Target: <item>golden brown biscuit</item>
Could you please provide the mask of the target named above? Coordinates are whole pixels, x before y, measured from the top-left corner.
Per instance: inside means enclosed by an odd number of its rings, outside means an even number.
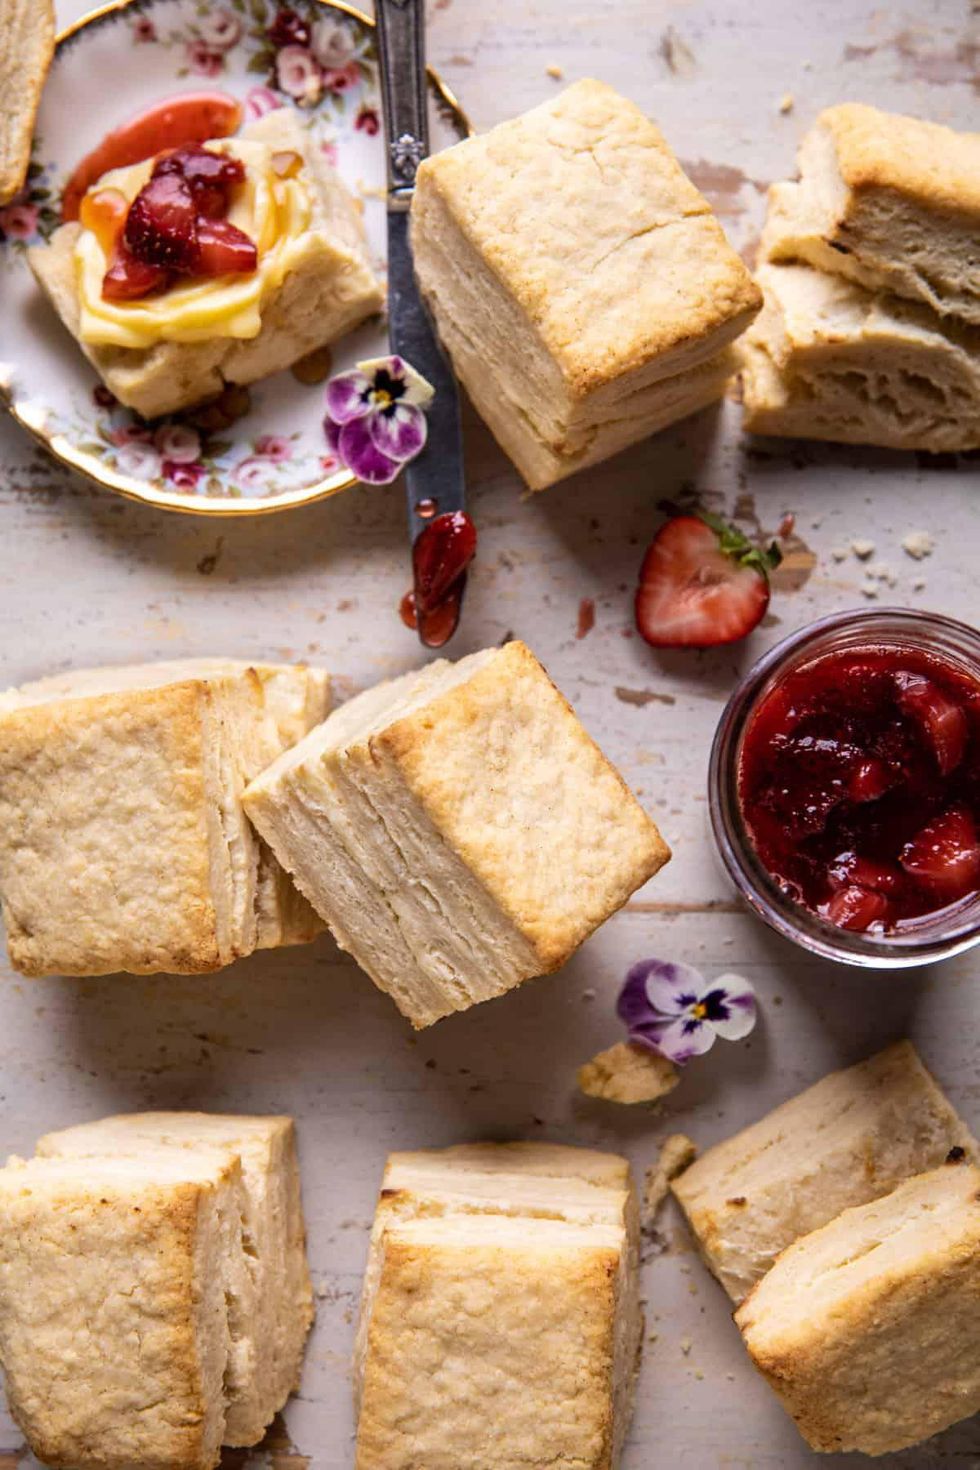
[[[538,108],[424,161],[412,206],[412,242],[418,278],[457,372],[484,417],[534,490],[615,452],[722,395],[733,365],[725,350],[762,305],[759,293],[704,199],[684,174],[657,128],[632,104],[602,83],[585,79]]]
[[[252,821],[341,944],[419,1028],[560,966],[592,931],[668,860],[670,849],[524,643],[514,642],[450,664],[442,660],[370,690],[345,705],[249,786],[243,801]]]
[[[752,1358],[814,1449],[826,1452],[861,1451],[872,1456],[905,1449],[980,1410],[980,1169],[961,1163],[916,1176],[882,1198],[849,1210],[786,1249],[734,1315]]]
[[[684,1210],[705,1260],[735,1302],[740,1301],[792,1241],[825,1224],[844,1209],[886,1194],[905,1178],[937,1167],[953,1148],[975,1158],[975,1142],[909,1043],[903,1040],[853,1067],[829,1075],[740,1133],[709,1149],[673,1183],[673,1192]]]
[[[744,426],[749,432],[940,452],[980,448],[980,328],[938,316],[924,304],[870,291],[843,278],[800,264],[763,264],[756,274],[767,304],[740,344]]]
[[[310,940],[323,927],[246,822],[238,799],[246,783],[326,711],[326,677],[303,666],[261,666],[207,659],[129,668],[81,671],[0,695],[0,891],[11,963],[25,974],[205,972],[259,948]]]
[[[512,1470],[545,1463],[570,1470],[609,1470],[617,1464],[632,1408],[642,1329],[637,1292],[637,1208],[627,1163],[617,1156],[549,1145],[487,1144],[391,1156],[384,1177],[366,1273],[355,1368],[360,1408],[356,1465],[359,1470],[483,1470],[491,1456],[494,1470]]]
[[[34,125],[43,87],[54,52],[55,38],[55,0],[0,0],[0,206],[7,203],[23,188],[29,165]]]
[[[245,1116],[174,1112],[122,1115],[47,1134],[36,1143],[37,1157],[71,1159],[146,1157],[155,1149],[220,1150],[240,1161],[243,1187],[242,1219],[246,1252],[240,1321],[235,1336],[239,1362],[235,1395],[228,1405],[222,1443],[233,1446],[250,1446],[262,1439],[269,1424],[299,1384],[304,1346],[313,1318],[312,1292],[306,1258],[304,1225],[293,1119],[282,1116]]]
[[[980,133],[957,132],[942,125],[857,104],[843,104],[823,111],[799,148],[800,182],[776,184],[771,191],[769,217],[762,243],[764,257],[775,262],[805,261],[824,271],[843,274],[867,288],[892,292],[924,303],[938,313],[980,326],[980,264],[976,247],[980,228]]]

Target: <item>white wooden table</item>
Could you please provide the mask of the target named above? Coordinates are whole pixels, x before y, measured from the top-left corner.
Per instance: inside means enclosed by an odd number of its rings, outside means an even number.
[[[918,463],[915,456],[789,444],[747,445],[733,408],[703,414],[580,479],[523,501],[516,476],[472,412],[466,425],[467,467],[482,544],[455,653],[523,635],[658,820],[675,849],[674,862],[559,973],[414,1038],[392,1006],[326,938],[308,949],[261,955],[213,977],[30,982],[0,974],[0,1152],[29,1149],[43,1130],[114,1111],[156,1107],[293,1112],[299,1122],[318,1318],[302,1387],[271,1446],[228,1464],[338,1470],[352,1465],[348,1362],[369,1220],[386,1151],[484,1137],[546,1138],[627,1150],[641,1173],[664,1135],[680,1128],[706,1144],[748,1122],[805,1084],[903,1034],[911,1036],[969,1120],[980,1125],[978,954],[928,970],[878,978],[808,960],[740,910],[715,860],[706,822],[705,773],[710,734],[737,674],[771,641],[825,612],[865,604],[863,564],[831,552],[868,537],[897,580],[877,598],[977,619],[980,541],[980,459]],[[5,421],[0,424],[0,678],[5,685],[65,667],[210,653],[323,661],[345,693],[419,662],[420,650],[395,613],[408,576],[400,490],[361,490],[286,516],[220,523],[152,512],[67,477]],[[607,79],[648,109],[719,210],[737,246],[749,248],[759,229],[767,182],[791,174],[796,141],[822,105],[854,98],[964,126],[977,125],[980,11],[964,0],[881,7],[873,0],[591,0],[433,0],[429,55],[482,128],[553,93],[549,68]],[[650,1336],[625,1470],[791,1467],[817,1464],[743,1354],[722,1295],[698,1262],[671,1206],[660,1220],[665,1249],[645,1266]],[[658,520],[658,503],[691,495],[769,532],[793,511],[800,539],[764,627],[735,651],[657,656],[634,634],[631,600],[639,559]],[[760,990],[763,1021],[751,1039],[694,1063],[660,1115],[589,1103],[574,1092],[575,1067],[619,1034],[612,1007],[625,968],[648,953],[746,973]],[[980,1422],[883,1465],[980,1467]],[[1,1411],[0,1467],[33,1464]],[[904,534],[923,527],[935,535],[935,554],[919,564],[901,550]],[[577,638],[580,600],[595,601],[595,628]],[[61,0],[64,21],[82,13],[84,0]]]

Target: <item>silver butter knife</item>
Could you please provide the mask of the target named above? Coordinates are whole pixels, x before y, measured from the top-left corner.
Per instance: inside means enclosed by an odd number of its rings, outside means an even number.
[[[459,399],[455,378],[426,311],[415,280],[408,228],[417,169],[429,151],[425,51],[425,0],[376,0],[378,47],[387,152],[388,317],[391,348],[427,379],[436,393],[427,411],[428,435],[426,447],[405,469],[410,537],[413,546],[435,517],[466,510]],[[421,618],[418,629],[424,642],[432,641],[424,636]]]

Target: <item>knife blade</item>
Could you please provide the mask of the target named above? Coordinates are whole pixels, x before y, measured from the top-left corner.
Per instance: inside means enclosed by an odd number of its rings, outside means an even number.
[[[391,349],[413,366],[435,388],[435,398],[427,410],[428,432],[426,447],[404,470],[411,544],[435,516],[466,509],[459,399],[455,378],[422,301],[415,278],[409,235],[409,213],[417,169],[429,149],[425,55],[425,0],[376,0],[379,63],[387,150],[388,315]]]

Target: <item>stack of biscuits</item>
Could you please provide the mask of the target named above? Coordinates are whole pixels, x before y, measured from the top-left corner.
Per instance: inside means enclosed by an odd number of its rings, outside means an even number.
[[[628,1162],[618,1155],[559,1145],[520,1142],[476,1144],[390,1155],[384,1175],[365,1276],[355,1361],[358,1425],[355,1470],[407,1470],[416,1467],[480,1470],[548,1466],[601,1470],[617,1464],[631,1415],[643,1333],[638,1290],[638,1212]]]
[[[291,1118],[151,1112],[111,1118],[46,1135],[30,1161],[13,1158],[0,1171],[0,1353],[10,1410],[39,1460],[77,1470],[133,1470],[134,1466],[214,1470],[222,1447],[256,1445],[299,1382],[304,1346],[313,1318],[294,1128]]]
[[[774,1389],[812,1448],[825,1452],[859,1451],[874,1455],[905,1449],[979,1410],[980,1180],[975,1142],[908,1042],[901,1042],[853,1068],[830,1075],[738,1135],[711,1148],[674,1182],[673,1190],[692,1227],[704,1259],[738,1308],[734,1316],[752,1361]]]
[[[536,491],[600,461],[724,396],[737,365],[731,346],[761,307],[761,296],[706,200],[685,174],[660,131],[635,105],[601,82],[584,79],[528,113],[426,159],[420,167],[411,215],[412,247],[418,280],[455,371],[478,410],[531,489]]]
[[[824,111],[800,146],[800,180],[773,185],[757,277],[766,305],[740,346],[746,428],[752,432],[939,452],[965,451],[980,445],[980,133],[958,133],[942,125],[846,103]]]

